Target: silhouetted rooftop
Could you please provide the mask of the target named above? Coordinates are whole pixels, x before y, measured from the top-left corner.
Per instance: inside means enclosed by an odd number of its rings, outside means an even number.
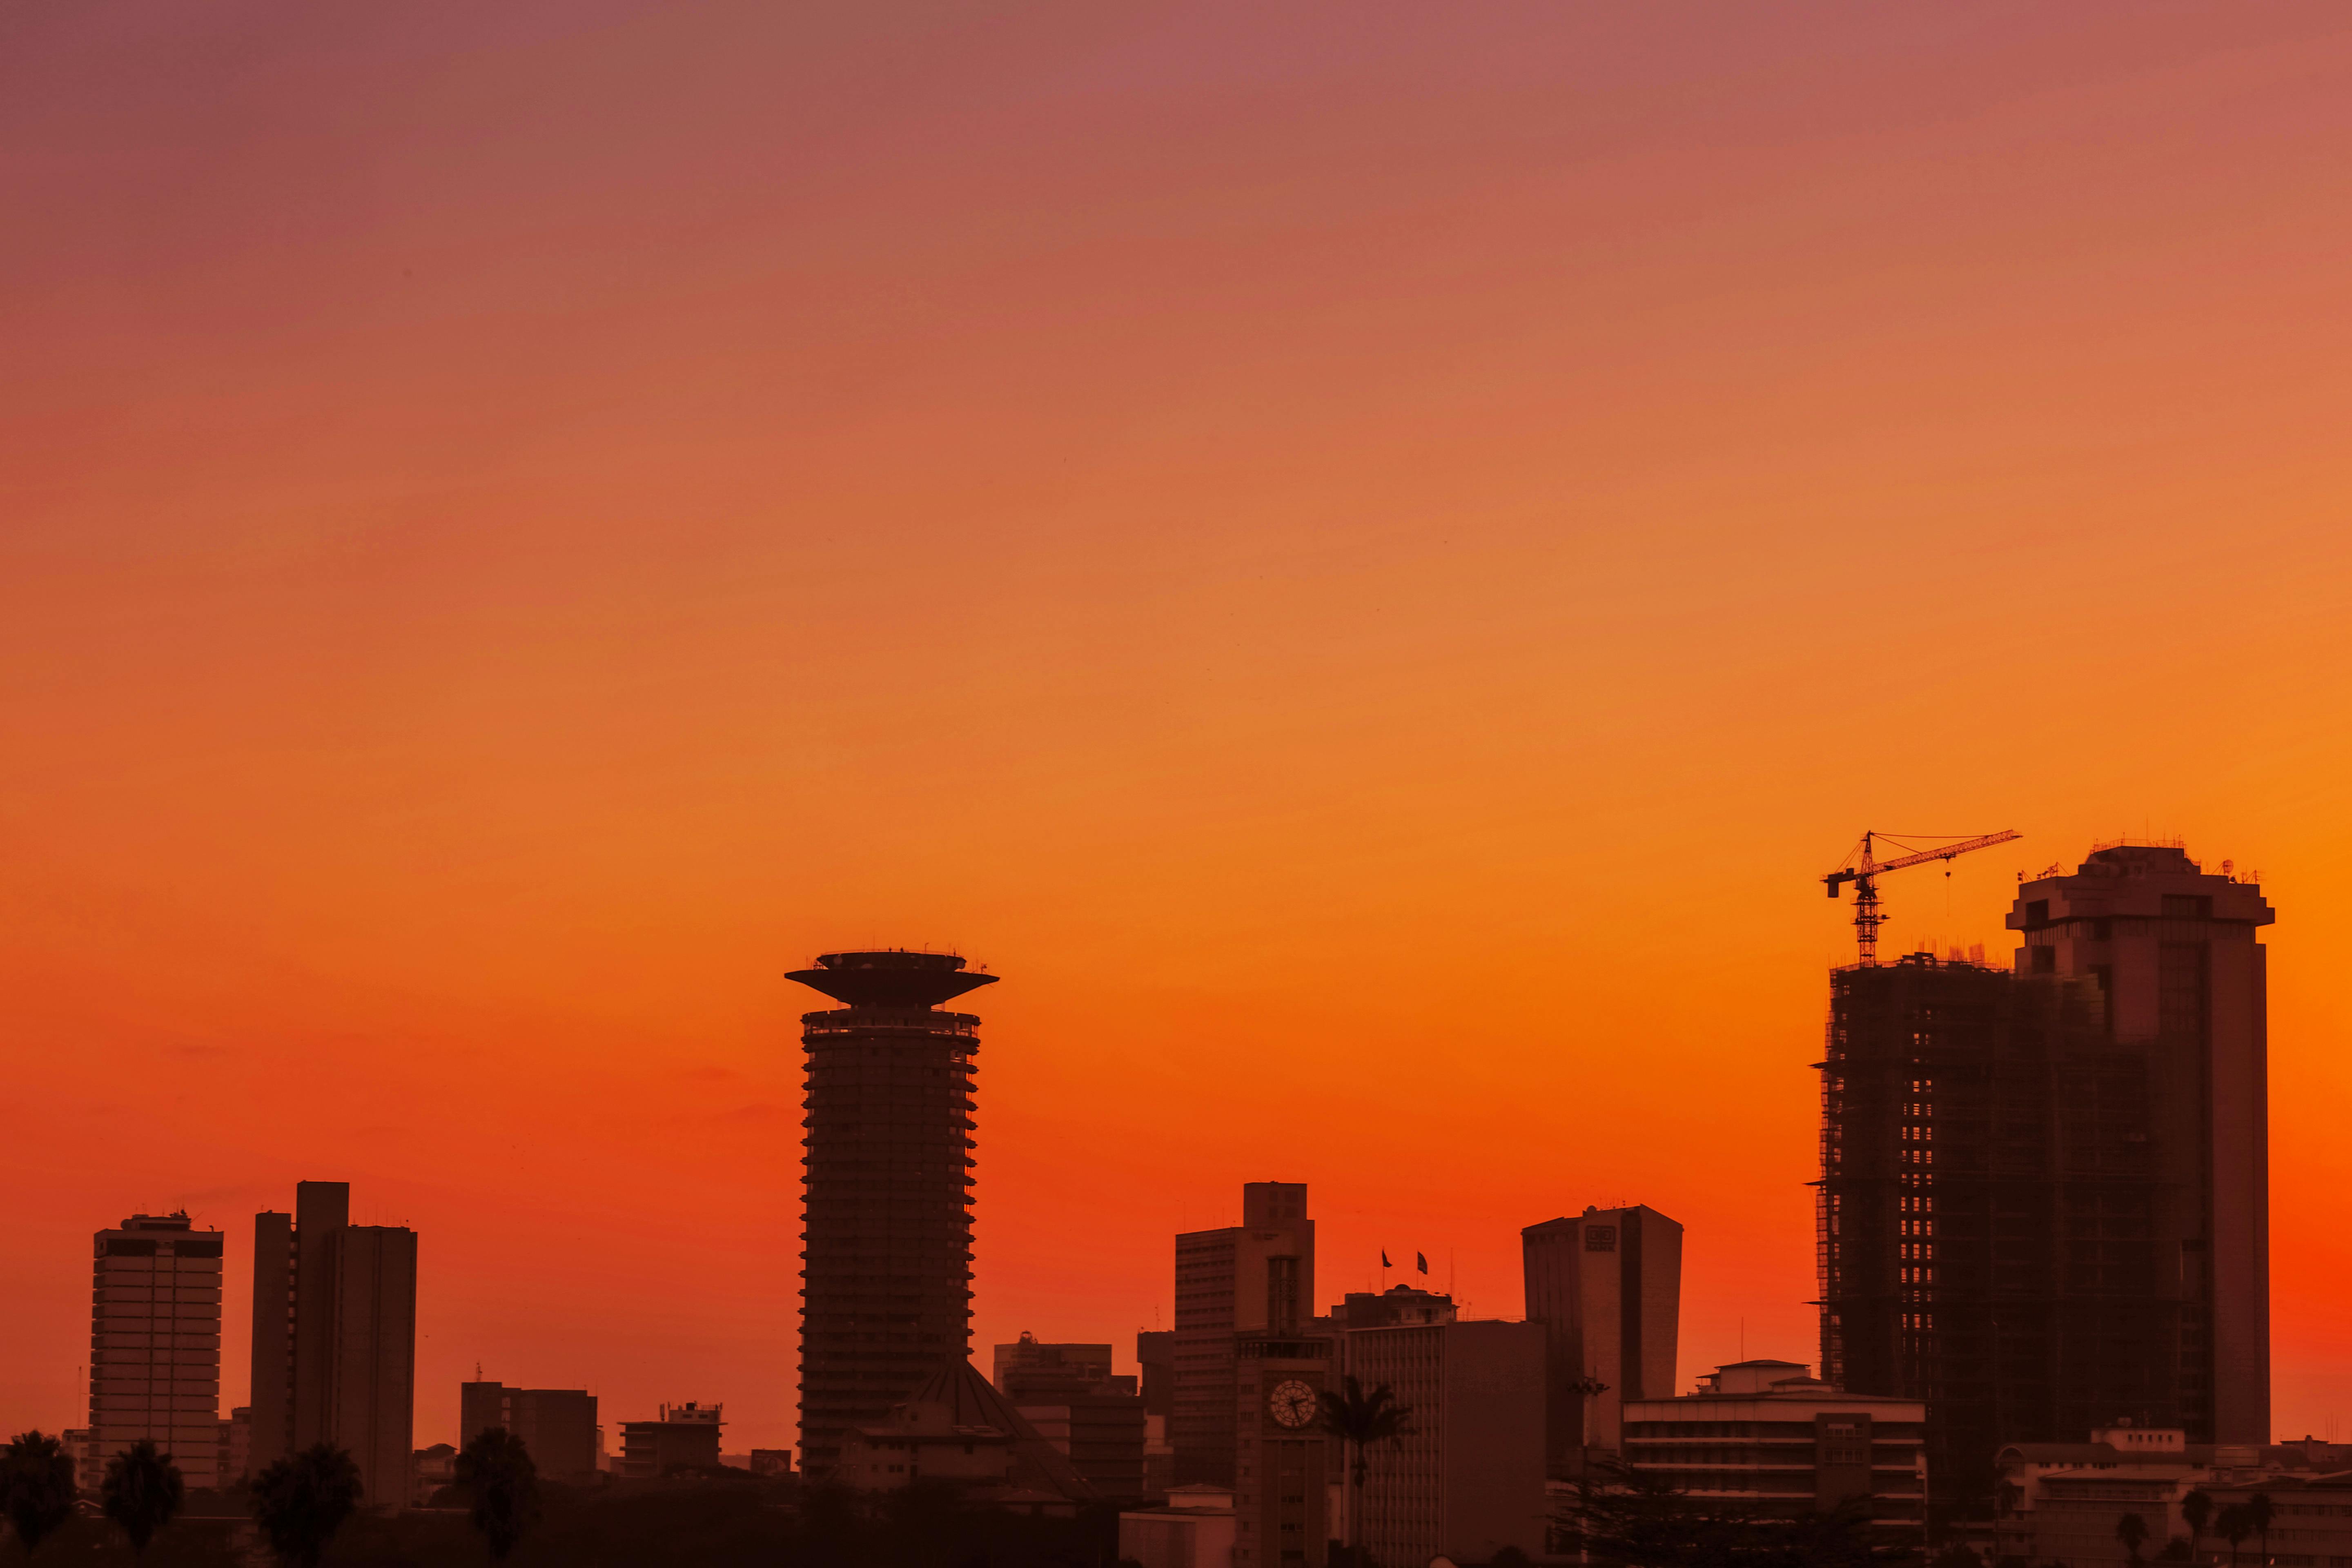
[[[788,978],[820,991],[848,1006],[929,1008],[997,980],[993,974],[965,973],[965,959],[952,954],[890,950],[820,954],[815,968],[789,973]]]

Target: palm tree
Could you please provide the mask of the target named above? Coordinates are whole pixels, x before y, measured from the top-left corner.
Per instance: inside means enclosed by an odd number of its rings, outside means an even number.
[[[0,1506],[9,1518],[28,1556],[71,1517],[76,1495],[73,1461],[59,1439],[33,1429],[22,1433],[0,1447]]]
[[[2256,1491],[2249,1497],[2245,1505],[2247,1520],[2260,1538],[2260,1553],[2264,1564],[2268,1563],[2267,1532],[2273,1515],[2273,1501],[2264,1491]]]
[[[2140,1551],[2149,1535],[2148,1526],[2141,1515],[2136,1512],[2126,1512],[2119,1518],[2115,1530],[2115,1538],[2125,1547],[2129,1562],[2137,1567],[2140,1560]]]
[[[2211,1496],[2200,1489],[2192,1489],[2183,1498],[2180,1504],[2181,1514],[2189,1530],[2190,1552],[2192,1560],[2196,1558],[2203,1531],[2212,1523],[2214,1506]]]
[[[522,1440],[501,1426],[484,1431],[468,1443],[456,1461],[456,1480],[471,1492],[471,1521],[485,1538],[493,1562],[504,1562],[539,1516],[536,1468]]]
[[[2234,1503],[2222,1509],[2215,1523],[2215,1528],[2230,1542],[2231,1568],[2237,1568],[2240,1543],[2252,1531],[2252,1521],[2246,1505]]]
[[[179,1511],[184,1498],[184,1476],[169,1457],[160,1452],[152,1440],[142,1439],[110,1461],[100,1489],[103,1512],[125,1531],[136,1557],[142,1557],[152,1539]]]
[[[358,1506],[364,1490],[359,1469],[347,1450],[321,1442],[268,1466],[253,1481],[251,1505],[254,1517],[276,1554],[289,1568],[317,1568],[330,1541]]]
[[[1394,1440],[1409,1433],[1412,1407],[1396,1403],[1391,1386],[1382,1382],[1367,1394],[1357,1376],[1347,1375],[1338,1394],[1327,1393],[1318,1407],[1323,1428],[1347,1444],[1349,1458],[1349,1489],[1343,1518],[1344,1547],[1351,1568],[1356,1566],[1362,1493],[1367,1466],[1366,1448],[1373,1443]]]

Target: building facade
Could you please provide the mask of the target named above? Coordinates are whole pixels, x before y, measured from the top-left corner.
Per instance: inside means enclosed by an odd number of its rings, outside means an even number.
[[[1267,1182],[1244,1184],[1242,1225],[1178,1235],[1175,1246],[1175,1319],[1169,1434],[1176,1484],[1236,1485],[1237,1335],[1272,1331],[1278,1323],[1300,1328],[1311,1320],[1314,1298],[1314,1232],[1305,1184]]]
[[[461,1384],[461,1447],[491,1428],[503,1428],[521,1439],[541,1478],[576,1485],[593,1482],[598,1468],[600,1444],[596,1397],[583,1390],[523,1389],[490,1381]]]
[[[412,1487],[417,1237],[412,1229],[350,1225],[348,1183],[298,1183],[294,1215],[267,1212],[257,1215],[251,1374],[249,1472],[322,1441],[351,1452],[362,1476],[366,1507],[388,1509],[406,1507]]]
[[[936,1368],[932,1375],[879,1420],[851,1428],[832,1475],[840,1483],[860,1491],[894,1491],[925,1482],[952,1486],[965,1503],[1025,1512],[1069,1516],[1097,1496],[1065,1455],[1045,1439],[964,1357]]]
[[[208,1489],[222,1484],[217,1467],[222,1446],[219,1405],[224,1241],[218,1231],[197,1231],[184,1212],[163,1216],[136,1215],[95,1234],[89,1435],[77,1459],[78,1485],[95,1490],[108,1461],[140,1440],[152,1440],[179,1466],[187,1487]]]
[[[1410,1413],[1410,1432],[1396,1442],[1374,1445],[1365,1456],[1366,1479],[1355,1505],[1354,1540],[1378,1563],[1423,1563],[1443,1553],[1461,1562],[1485,1562],[1507,1547],[1540,1557],[1550,1531],[1545,1468],[1548,1330],[1541,1322],[1454,1321],[1350,1330],[1344,1337],[1342,1370],[1369,1390],[1385,1383]],[[1335,1510],[1335,1534],[1345,1540],[1349,1523]]]
[[[1174,1332],[1170,1330],[1139,1331],[1135,1339],[1139,1387],[1145,1412],[1144,1496],[1160,1497],[1169,1495],[1175,1485],[1174,1449],[1170,1436],[1174,1384]]]
[[[1854,1509],[1891,1543],[1917,1542],[1925,1531],[1926,1405],[1918,1400],[1847,1394],[1812,1377],[1803,1363],[1757,1360],[1726,1365],[1701,1378],[1698,1392],[1676,1397],[1628,1402],[1623,1413],[1622,1458],[1633,1469],[1664,1479],[1693,1500],[1767,1518],[1790,1519]]]
[[[2103,1031],[2117,1047],[2145,1059],[2154,1206],[2148,1216],[2159,1288],[2178,1304],[2170,1370],[2181,1426],[2191,1440],[2257,1446],[2270,1439],[2266,950],[2256,934],[2275,919],[2258,885],[2233,873],[2208,874],[2178,845],[2117,845],[2095,848],[2072,876],[2048,876],[2022,885],[2008,923],[2021,933],[2017,965],[2023,973],[2089,978],[2101,991]]]
[[[1559,1218],[1522,1229],[1523,1272],[1527,1317],[1546,1326],[1549,1358],[1546,1379],[1546,1463],[1551,1476],[1580,1474],[1588,1454],[1617,1452],[1624,1401],[1672,1396],[1677,1390],[1678,1320],[1683,1226],[1646,1205],[1602,1208],[1589,1205],[1580,1215]]]
[[[1031,1397],[1087,1393],[1114,1378],[1112,1347],[1108,1343],[1044,1343],[1024,1331],[1015,1342],[993,1346],[993,1384],[1017,1405]],[[1125,1379],[1129,1392],[1133,1392],[1133,1378]]]
[[[1298,1314],[1279,1318],[1269,1331],[1235,1336],[1233,1425],[1235,1439],[1234,1568],[1324,1568],[1331,1519],[1328,1483],[1334,1469],[1332,1445],[1321,1424],[1320,1404],[1334,1381],[1337,1343],[1331,1336],[1312,1333]]]
[[[803,1318],[801,1374],[803,1468],[814,1479],[826,1477],[850,1428],[881,1419],[945,1362],[967,1362],[971,1350],[972,1149],[978,1019],[939,1005],[997,978],[966,971],[963,958],[926,952],[866,952],[826,954],[790,977],[844,1005],[803,1016],[806,1064]]]
[[[1990,1555],[2038,1563],[2063,1562],[2073,1568],[2128,1568],[2134,1560],[2221,1562],[2232,1549],[2214,1523],[2224,1509],[2261,1492],[2271,1500],[2273,1516],[2268,1542],[2241,1542],[2246,1555],[2281,1568],[2342,1568],[2336,1559],[2352,1559],[2352,1447],[2311,1441],[2261,1447],[2189,1443],[2182,1428],[2151,1428],[2124,1423],[2091,1433],[2087,1442],[2010,1445],[1998,1456],[2000,1486]],[[2184,1504],[2196,1492],[2203,1492],[2213,1512],[2201,1530],[2191,1527]],[[2122,1527],[2126,1515],[2137,1516],[2139,1544],[2127,1546]]]
[[[675,1472],[718,1468],[719,1462],[723,1405],[690,1403],[659,1406],[657,1420],[623,1423],[623,1449],[617,1472],[625,1479],[639,1480],[654,1479]]]
[[[1118,1557],[1145,1568],[1233,1568],[1238,1522],[1231,1489],[1205,1485],[1171,1488],[1162,1506],[1123,1511],[1119,1517]]]

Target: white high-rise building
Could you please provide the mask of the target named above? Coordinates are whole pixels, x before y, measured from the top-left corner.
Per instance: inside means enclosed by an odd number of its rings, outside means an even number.
[[[163,1216],[133,1215],[118,1227],[95,1233],[89,1448],[79,1484],[95,1488],[110,1460],[142,1438],[151,1439],[176,1463],[189,1489],[215,1487],[218,1479],[220,1353],[222,1323],[223,1239],[218,1231],[197,1231],[184,1212]]]

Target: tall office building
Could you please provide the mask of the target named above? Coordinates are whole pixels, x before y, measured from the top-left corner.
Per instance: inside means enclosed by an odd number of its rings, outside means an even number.
[[[406,1506],[411,1488],[418,1238],[410,1228],[350,1225],[348,1183],[303,1182],[297,1184],[295,1214],[257,1214],[252,1346],[250,1467],[255,1472],[289,1453],[326,1441],[347,1449],[360,1468],[367,1507],[391,1509]]]
[[[2255,932],[2275,918],[2257,885],[2228,874],[2206,875],[2179,845],[2117,845],[2095,849],[2074,876],[2040,879],[2021,887],[2007,924],[2023,933],[2018,965],[2028,973],[2091,977],[2102,987],[2105,1030],[2119,1047],[2143,1054],[2148,1062],[2150,1138],[2159,1162],[2153,1228],[2178,1285],[2181,1311],[2178,1361],[2183,1422],[2194,1440],[2260,1445],[2270,1440],[2266,951]]]
[[[222,1483],[217,1472],[224,1240],[217,1231],[196,1231],[184,1212],[164,1216],[131,1215],[118,1227],[95,1233],[89,1415],[86,1456],[79,1456],[79,1485],[95,1485],[107,1461],[142,1438],[152,1440],[179,1466],[188,1488],[211,1488]]]
[[[1311,1323],[1314,1295],[1314,1234],[1305,1184],[1266,1182],[1244,1184],[1242,1225],[1178,1235],[1175,1246],[1174,1383],[1170,1429],[1176,1484],[1235,1484],[1237,1334],[1297,1332]]]
[[[1546,1379],[1546,1462],[1549,1475],[1562,1477],[1580,1473],[1587,1454],[1620,1451],[1621,1413],[1625,1401],[1673,1397],[1675,1389],[1683,1226],[1644,1205],[1606,1209],[1590,1206],[1579,1216],[1559,1218],[1522,1229],[1523,1271],[1527,1319],[1545,1324],[1548,1350]]]
[[[803,1462],[805,1473],[821,1479],[834,1468],[850,1428],[882,1421],[946,1363],[962,1363],[970,1354],[974,1084],[978,1017],[939,1010],[940,1005],[998,978],[966,972],[963,958],[927,952],[861,952],[826,954],[792,977],[844,1005],[803,1016],[806,1052],[803,1268],[801,1373]]]
[[[541,1479],[583,1485],[594,1482],[600,1450],[596,1397],[583,1390],[528,1389],[478,1381],[460,1384],[461,1447],[489,1429],[503,1428],[522,1441]]]
[[[2273,918],[2254,885],[2203,873],[2176,847],[2113,846],[2095,850],[2076,874],[2025,884],[2010,921],[2024,934],[2013,972],[1924,954],[1833,973],[1818,1204],[1823,1377],[1851,1392],[1926,1401],[1931,1503],[1939,1521],[1990,1514],[1994,1454],[2004,1443],[2064,1441],[2119,1420],[2188,1430],[2192,1442],[2260,1443],[2268,1437],[2264,1041],[2261,927]]]

